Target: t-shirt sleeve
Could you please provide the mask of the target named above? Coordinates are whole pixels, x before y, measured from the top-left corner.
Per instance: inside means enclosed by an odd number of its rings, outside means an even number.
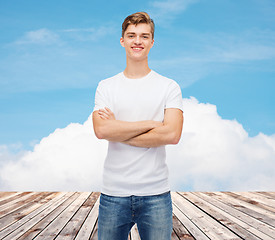
[[[105,85],[101,82],[100,81],[96,90],[95,96],[94,107],[93,111],[95,111],[101,109],[105,107],[109,107],[110,109],[108,98],[107,89]]]
[[[168,108],[177,108],[183,111],[183,102],[181,90],[180,86],[174,81],[169,84],[169,85],[167,93],[166,103],[165,105],[165,109]]]

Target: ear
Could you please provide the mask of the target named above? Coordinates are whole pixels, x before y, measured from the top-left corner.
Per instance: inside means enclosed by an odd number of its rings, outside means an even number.
[[[151,49],[153,47],[154,43],[154,39],[152,39],[151,44]]]
[[[126,47],[124,45],[124,38],[122,36],[120,39],[120,43],[122,47]]]

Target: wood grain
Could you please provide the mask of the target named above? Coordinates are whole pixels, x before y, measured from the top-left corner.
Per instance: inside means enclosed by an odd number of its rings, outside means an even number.
[[[173,204],[173,232],[171,238],[173,240],[191,240],[198,239],[207,240],[211,239],[226,240],[245,239],[256,240],[260,239],[269,240],[275,239],[275,192],[171,192]],[[67,240],[71,239],[82,240],[97,240],[97,224],[100,192],[0,192],[0,239],[6,240],[15,239],[23,240],[34,239],[58,239]],[[140,240],[136,223],[131,230],[128,240]]]

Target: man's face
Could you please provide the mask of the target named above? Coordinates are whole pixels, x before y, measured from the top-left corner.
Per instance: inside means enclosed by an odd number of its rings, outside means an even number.
[[[154,41],[152,38],[151,29],[150,25],[145,23],[143,23],[136,25],[130,24],[127,28],[125,32],[123,37],[120,40],[121,44],[125,49],[127,58],[129,58],[133,60],[140,61],[146,59],[147,59],[148,54],[154,43]]]

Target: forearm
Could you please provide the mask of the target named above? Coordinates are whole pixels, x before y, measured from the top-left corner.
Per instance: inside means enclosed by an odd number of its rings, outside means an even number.
[[[178,133],[174,131],[172,131],[170,127],[166,125],[165,125],[158,127],[151,130],[145,133],[141,134],[123,142],[124,143],[132,146],[148,148],[152,147],[156,147],[169,144],[177,144],[180,138],[181,133]]]
[[[148,120],[144,121],[131,122],[116,120],[105,120],[103,124],[95,129],[95,132],[98,138],[103,139],[110,140],[108,141],[122,142],[132,138],[141,134],[145,133],[159,125],[160,123],[153,121]]]
[[[157,147],[162,145],[173,144],[177,144],[180,140],[182,129],[183,119],[182,110],[175,108],[165,109],[164,118],[163,122],[154,121],[150,120],[134,122],[120,121],[115,119],[114,113],[108,108],[98,110],[93,115],[94,128],[96,136],[100,139],[105,139],[110,141],[121,142],[132,146],[149,148],[147,147]]]

